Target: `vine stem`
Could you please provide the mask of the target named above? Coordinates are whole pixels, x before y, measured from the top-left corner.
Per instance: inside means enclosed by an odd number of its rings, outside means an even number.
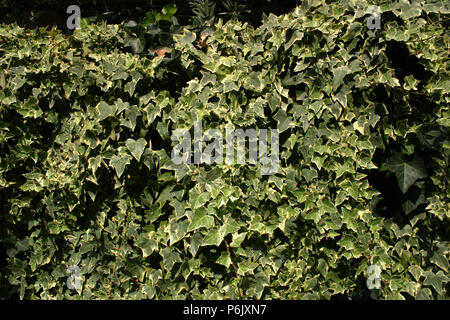
[[[232,260],[231,252],[230,247],[227,241],[225,239],[224,241],[226,246],[227,252],[229,256],[231,263],[232,266],[234,270],[236,277],[238,281],[238,291],[241,298],[242,296],[242,295],[239,284],[240,282],[240,276],[238,274],[237,268],[233,261]]]
[[[128,228],[128,222],[127,222],[121,233],[120,237],[121,241],[118,251],[118,257],[119,255],[122,259],[121,254],[121,250],[123,246],[124,241],[123,236],[124,231],[125,233],[125,228]],[[111,292],[113,283],[113,278],[116,272],[116,264],[114,264],[113,269],[113,274],[112,272],[113,277],[111,279],[109,285],[108,294],[109,298],[111,296]]]

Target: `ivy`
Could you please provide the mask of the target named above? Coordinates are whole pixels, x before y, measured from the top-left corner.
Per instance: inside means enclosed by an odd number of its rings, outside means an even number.
[[[305,1],[288,15],[265,15],[259,28],[234,20],[225,23],[220,19],[206,32],[195,27],[177,25],[173,6],[148,15],[144,21],[117,25],[82,21],[82,28],[66,36],[54,29],[26,30],[15,25],[0,25],[0,205],[2,257],[0,291],[3,298],[40,299],[332,299],[336,298],[417,299],[441,299],[448,296],[449,142],[449,110],[448,33],[444,22],[448,17],[448,7],[440,2],[381,2],[382,29],[367,28],[367,1],[327,2]],[[228,125],[244,128],[278,128],[280,133],[280,170],[272,176],[262,176],[258,164],[174,164],[170,155],[176,143],[170,137],[177,128],[193,131],[195,121],[202,121],[203,130],[216,129],[224,133]],[[74,265],[80,268],[81,288],[73,290],[67,286],[67,270]],[[371,290],[366,285],[368,266],[379,266],[380,288]],[[420,68],[412,70],[402,60]]]

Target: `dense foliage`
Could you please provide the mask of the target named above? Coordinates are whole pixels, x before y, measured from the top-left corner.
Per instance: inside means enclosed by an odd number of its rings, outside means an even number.
[[[82,28],[67,37],[54,29],[27,30],[13,25],[0,25],[0,230],[2,250],[0,294],[2,298],[41,299],[189,299],[331,299],[336,298],[437,299],[448,297],[449,154],[450,101],[448,8],[441,3],[397,1],[380,5],[382,28],[369,30],[366,23],[370,4],[363,1],[331,2],[309,0],[287,15],[266,16],[258,29],[235,20],[213,24],[211,32],[203,35],[200,29],[167,26],[167,19],[147,21],[143,24],[110,25],[83,20]],[[257,165],[175,165],[169,157],[174,144],[170,137],[175,128],[191,129],[195,120],[202,120],[204,131],[214,127],[224,132],[227,123],[242,128],[277,128],[280,132],[280,171],[277,175],[261,176]],[[381,267],[382,288],[370,291],[366,285],[366,269],[372,264]],[[70,290],[66,284],[69,266],[80,266],[82,289]]]
[[[33,27],[38,26],[57,26],[63,31],[67,31],[65,24],[67,17],[66,9],[71,5],[79,5],[83,17],[99,17],[113,24],[119,23],[125,20],[139,20],[149,11],[159,11],[169,3],[176,6],[178,11],[177,18],[184,24],[189,24],[194,20],[216,20],[220,18],[227,20],[231,18],[238,18],[253,25],[260,25],[262,15],[266,13],[283,14],[291,11],[301,1],[293,0],[248,0],[244,1],[238,0],[174,0],[170,1],[164,0],[0,0],[0,9],[2,13],[0,17],[0,23],[10,23],[15,22],[21,26]]]

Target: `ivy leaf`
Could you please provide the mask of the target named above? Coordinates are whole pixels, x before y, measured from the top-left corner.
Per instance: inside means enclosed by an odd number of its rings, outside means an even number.
[[[196,34],[186,29],[185,28],[183,35],[179,35],[175,36],[175,39],[180,43],[185,45],[189,45],[193,43],[196,38]]]
[[[201,234],[199,233],[194,233],[192,237],[191,235],[191,239],[189,245],[190,250],[193,256],[194,257],[195,257],[198,250],[202,244],[203,238]]]
[[[157,199],[157,202],[160,203],[160,207],[162,208],[168,200],[172,199],[175,195],[174,191],[173,193],[172,191],[175,186],[173,185],[169,185],[162,190]]]
[[[138,54],[138,53],[142,53],[145,47],[145,39],[143,38],[138,38],[130,36],[127,34],[124,41],[124,47],[131,47],[133,53]]]
[[[242,232],[244,233],[237,233],[233,234],[232,241],[230,244],[231,247],[240,247],[242,243],[245,239],[247,235],[247,232]]]
[[[227,252],[222,252],[221,256],[216,260],[216,263],[223,265],[228,269],[231,264],[231,259]]]
[[[404,157],[404,156],[399,153],[395,153],[389,160],[386,164],[386,169],[394,173],[397,179],[399,187],[403,193],[406,193],[411,186],[415,183],[417,179],[421,179],[427,177],[426,170],[422,159],[416,156],[411,162],[407,162]]]
[[[214,220],[213,216],[208,216],[205,208],[199,208],[199,209],[195,211],[190,224],[188,228],[188,231],[192,231],[197,229],[203,227],[208,229],[214,226]]]
[[[416,281],[419,281],[421,276],[422,276],[423,271],[419,266],[415,265],[411,265],[408,269],[408,270],[413,276]]]
[[[126,144],[126,145],[128,149],[136,160],[139,162],[142,154],[143,154],[145,147],[147,143],[145,139],[141,138],[137,139],[136,141],[132,139],[127,139]]]
[[[353,250],[354,248],[353,238],[350,236],[346,235],[340,240],[338,244],[342,247],[346,249],[347,250]]]
[[[241,226],[242,225],[232,218],[228,218],[225,222],[220,228],[220,233],[224,236],[225,236],[231,233],[233,234],[237,232],[240,228]]]
[[[215,229],[211,229],[207,234],[203,240],[203,245],[212,245],[219,246],[223,239],[223,234],[221,234],[220,230],[216,228]]]
[[[100,121],[101,121],[111,116],[114,116],[117,110],[117,106],[115,105],[110,105],[103,101],[96,105],[100,115],[99,120]]]
[[[136,244],[142,251],[143,255],[143,258],[145,258],[153,253],[153,252],[158,250],[158,244],[156,240],[152,238],[150,233],[142,233],[139,238]]]
[[[233,80],[229,78],[225,78],[222,82],[224,86],[223,92],[226,93],[233,91],[233,90],[238,91],[239,89],[238,85]]]
[[[327,275],[328,271],[328,266],[327,261],[322,258],[320,258],[318,263],[317,270],[325,277]]]
[[[279,109],[277,113],[275,114],[274,119],[276,119],[278,124],[277,128],[279,132],[280,133],[281,133],[290,128],[294,126],[293,124],[292,117],[289,116],[284,110],[280,109]]]
[[[131,129],[132,130],[134,130],[136,126],[136,120],[137,118],[140,114],[139,110],[136,105],[128,106],[125,112],[125,115],[121,122],[121,125],[123,125]]]
[[[245,85],[251,89],[255,91],[260,92],[263,90],[266,84],[266,82],[261,76],[260,78],[260,74],[256,72],[252,72],[245,80]]]
[[[120,178],[120,177],[124,171],[126,166],[129,162],[129,157],[125,155],[123,156],[121,156],[113,155],[110,161],[110,165],[114,168],[116,172],[118,177]]]
[[[446,272],[448,272],[449,266],[449,262],[447,257],[448,253],[448,242],[445,242],[437,244],[437,248],[433,253],[433,254],[430,259],[431,262],[436,265],[443,269]]]
[[[123,71],[117,72],[112,76],[111,80],[124,80],[128,79],[129,75],[126,71],[122,70]]]
[[[424,192],[424,189],[416,186],[414,186],[406,193],[404,201],[402,203],[402,208],[405,214],[407,215],[412,212],[422,204],[426,203]]]
[[[170,271],[175,263],[180,262],[181,262],[181,260],[180,255],[176,252],[172,251],[170,248],[166,247],[160,251],[160,255],[161,255],[163,259],[163,263],[166,270]]]
[[[423,283],[425,285],[430,285],[435,289],[437,293],[441,295],[442,293],[442,285],[448,282],[448,277],[444,274],[442,270],[441,270],[436,273],[434,273],[430,271],[425,271],[424,273],[425,279]]]
[[[337,91],[336,90],[342,82],[345,76],[351,72],[351,69],[346,66],[342,66],[344,67],[339,67],[333,70],[333,91]]]
[[[56,234],[60,233],[61,229],[60,225],[58,223],[54,222],[51,222],[47,224],[47,228],[48,228],[50,234]]]

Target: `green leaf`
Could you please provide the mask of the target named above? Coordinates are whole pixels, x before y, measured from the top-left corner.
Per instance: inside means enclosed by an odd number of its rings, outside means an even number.
[[[140,114],[139,110],[136,105],[131,105],[126,108],[124,117],[121,121],[121,125],[125,126],[129,128],[130,128],[133,132],[135,128],[137,123],[137,118]]]
[[[231,259],[227,252],[222,252],[220,257],[216,260],[216,263],[223,265],[227,268],[229,268],[231,264]]]
[[[192,231],[203,227],[209,229],[214,226],[214,220],[213,216],[207,215],[206,209],[204,208],[200,208],[196,210],[195,210],[194,214],[191,220],[191,222],[188,228],[188,231]]]
[[[274,119],[276,119],[278,124],[277,128],[279,132],[280,133],[281,133],[294,126],[293,120],[284,110],[280,109],[279,109],[277,113],[275,114]]]
[[[153,234],[151,233],[142,233],[139,237],[138,241],[136,243],[137,246],[141,249],[143,254],[143,258],[145,258],[152,254],[154,252],[158,250],[158,245],[157,241],[153,238],[152,239]]]
[[[212,229],[208,232],[203,240],[203,245],[212,245],[219,246],[223,239],[223,235],[218,228],[213,228],[215,229]]]
[[[245,86],[246,86],[252,90],[259,92],[261,92],[264,88],[266,84],[266,81],[263,79],[262,78],[259,73],[255,72],[252,72],[245,80]]]
[[[129,75],[126,71],[122,71],[120,72],[116,72],[111,79],[112,80],[126,80],[129,76]]]
[[[42,116],[43,112],[42,111],[38,105],[38,101],[35,97],[31,96],[18,110],[18,112],[25,118],[32,118],[36,119]]]
[[[231,233],[234,234],[239,231],[239,230],[242,225],[232,218],[230,218],[230,217],[226,219],[224,223],[220,228],[220,235],[221,233],[224,237],[225,236]]]
[[[199,233],[194,233],[191,237],[189,244],[189,248],[191,252],[193,257],[195,257],[198,250],[202,244],[203,240],[203,236]]]
[[[443,292],[442,291],[443,284],[446,284],[448,281],[448,277],[444,274],[442,270],[441,270],[436,273],[434,273],[430,271],[425,271],[424,274],[425,279],[423,283],[425,285],[429,285],[433,287],[440,296]]]
[[[333,69],[333,91],[337,91],[336,90],[343,81],[344,77],[348,74],[351,73],[351,69],[350,69],[346,66],[342,66],[344,67],[340,67]]]
[[[437,244],[437,248],[433,253],[430,259],[430,261],[434,264],[438,266],[446,272],[448,272],[449,266],[448,254],[449,250],[448,244],[447,242],[444,242]]]
[[[139,162],[142,154],[143,154],[145,147],[147,143],[144,138],[139,138],[138,140],[128,139],[127,138],[126,145],[128,149],[136,160]]]
[[[410,265],[412,266],[408,267],[408,271],[413,275],[415,280],[419,282],[421,275],[422,277],[423,271],[420,267],[415,265]]]
[[[145,47],[146,42],[144,38],[138,38],[130,36],[129,37],[128,33],[124,41],[124,47],[130,47],[132,48],[132,52],[136,54],[142,53]]]
[[[61,230],[61,226],[56,222],[51,222],[47,224],[47,227],[51,235],[52,234],[59,234]]]
[[[157,199],[157,201],[160,205],[161,209],[163,207],[168,200],[172,199],[175,195],[175,193],[171,191],[174,189],[175,185],[169,185],[163,189],[159,195]]]
[[[402,204],[402,208],[405,214],[408,214],[412,212],[422,204],[425,204],[426,202],[424,193],[424,189],[416,186],[415,186],[408,190],[406,194]]]
[[[161,255],[163,259],[163,263],[165,270],[170,271],[174,265],[175,263],[180,262],[182,261],[179,254],[171,249],[172,248],[164,247],[160,252]]]
[[[145,271],[146,271],[144,267],[141,265],[135,262],[130,262],[130,260],[127,264],[126,269],[129,273],[135,277],[140,281],[142,282],[144,279]]]
[[[233,234],[232,242],[230,244],[231,247],[240,247],[242,243],[245,239],[247,235],[247,232],[241,232],[243,233]]]
[[[354,241],[353,237],[346,235],[340,240],[338,244],[346,250],[353,250],[355,248],[354,244],[353,240]]]
[[[167,4],[162,8],[162,12],[164,19],[164,20],[168,20],[177,12],[177,8],[175,4]]]
[[[318,263],[317,270],[325,277],[327,275],[328,271],[328,265],[326,261],[322,258],[320,258]]]
[[[111,116],[114,116],[117,110],[117,106],[115,105],[110,105],[103,101],[96,106],[96,107],[100,115],[99,120],[100,121],[101,121]]]
[[[226,93],[230,92],[234,90],[237,91],[239,90],[239,86],[231,79],[227,77],[222,82],[224,87],[223,92]]]
[[[145,27],[150,24],[155,24],[157,21],[155,13],[151,12],[147,12],[145,17],[144,18],[140,23],[141,25]]]
[[[191,45],[193,41],[194,42],[196,38],[196,34],[186,29],[184,29],[184,33],[181,35],[176,35],[175,38],[178,42],[184,45]]]
[[[417,90],[417,87],[416,87],[419,82],[419,81],[414,78],[413,76],[409,75],[407,76],[405,76],[404,81],[405,81],[404,86],[406,90]]]
[[[426,170],[422,159],[416,156],[414,157],[413,161],[409,162],[406,161],[404,156],[396,152],[389,160],[386,164],[386,169],[394,173],[397,179],[399,187],[403,193],[406,193],[411,186],[415,183],[417,179],[421,179],[427,177]]]
[[[129,160],[129,156],[125,155],[121,156],[114,155],[111,159],[110,161],[110,165],[114,168],[116,172],[118,177],[120,178],[120,177],[124,171],[127,164],[129,164],[130,158]]]

